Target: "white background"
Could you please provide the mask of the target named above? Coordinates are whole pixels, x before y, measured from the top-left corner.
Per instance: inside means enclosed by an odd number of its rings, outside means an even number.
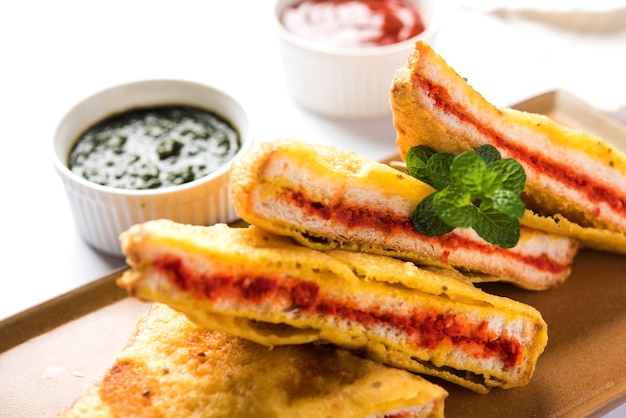
[[[2,139],[0,165],[2,188],[0,207],[3,270],[0,297],[0,320],[93,280],[124,264],[123,260],[105,256],[86,246],[75,231],[64,192],[51,164],[51,140],[57,123],[69,108],[88,95],[112,85],[148,78],[180,78],[216,85],[241,97],[252,118],[254,135],[261,139],[287,135],[356,151],[377,160],[395,154],[395,137],[390,117],[367,121],[338,121],[315,116],[296,106],[286,92],[271,18],[272,0],[132,1],[83,2],[66,0],[3,2],[0,6],[0,111]],[[593,10],[499,9],[499,2],[464,2],[457,0],[445,5],[442,28],[434,48],[477,90],[495,104],[507,105],[550,89],[563,88],[599,109],[626,117],[626,6],[620,2],[585,2],[604,9]]]

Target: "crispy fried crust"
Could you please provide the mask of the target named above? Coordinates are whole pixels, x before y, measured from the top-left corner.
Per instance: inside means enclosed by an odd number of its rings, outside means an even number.
[[[299,245],[290,239],[274,235],[257,227],[231,228],[224,225],[198,227],[162,220],[136,225],[121,236],[122,246],[132,270],[127,271],[118,283],[132,295],[142,299],[163,302],[181,311],[198,323],[209,328],[231,333],[268,346],[314,342],[329,342],[344,348],[362,351],[373,359],[392,366],[440,377],[481,393],[487,393],[491,387],[509,388],[526,384],[533,374],[537,359],[547,344],[547,326],[537,310],[519,302],[489,294],[444,274],[419,269],[413,264],[386,257],[345,251],[320,252]]]
[[[302,244],[322,251],[335,248],[390,256],[425,265],[452,266],[469,273],[467,277],[473,281],[507,281],[528,289],[541,290],[557,286],[569,275],[574,257],[578,249],[578,243],[573,239],[528,228],[522,228],[519,244],[514,248],[505,250],[485,242],[470,229],[458,229],[441,237],[425,237],[412,226],[411,216],[417,204],[434,190],[428,185],[384,164],[366,159],[356,154],[331,147],[309,144],[290,139],[277,139],[273,141],[258,144],[233,163],[230,180],[233,204],[240,217],[249,223],[262,227],[276,234],[291,236]]]
[[[90,389],[59,417],[182,417],[312,417],[443,417],[446,391],[420,377],[358,357],[345,350],[325,346],[305,345],[269,348],[237,337],[198,326],[182,314],[157,302],[139,322],[134,334],[113,366],[108,370],[103,379]]]
[[[542,216],[531,211],[527,210],[521,222],[524,225],[535,229],[545,231],[549,233],[572,237],[576,239],[585,247],[596,250],[610,252],[620,254],[626,254],[626,234],[599,228],[589,227],[584,227],[571,221],[559,214],[551,216]]]
[[[390,102],[393,113],[393,122],[397,133],[396,142],[403,158],[410,147],[422,144],[438,150],[457,153],[478,148],[481,144],[490,143],[500,150],[503,156],[517,159],[525,168],[528,180],[524,195],[526,205],[540,216],[525,216],[525,225],[575,237],[586,247],[626,254],[626,157],[615,148],[596,136],[559,125],[546,116],[496,106],[490,103],[479,94],[424,42],[417,43],[405,66],[396,72],[390,91]],[[569,221],[566,228],[555,224],[561,218]]]

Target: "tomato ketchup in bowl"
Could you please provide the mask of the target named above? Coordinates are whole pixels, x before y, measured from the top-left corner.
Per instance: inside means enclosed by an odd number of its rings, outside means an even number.
[[[405,64],[418,38],[433,44],[438,30],[438,13],[436,0],[276,0],[274,14],[287,89],[295,103],[305,109],[324,116],[341,119],[363,119],[383,117],[391,114],[389,103],[389,88],[395,71]]]
[[[393,44],[415,37],[424,31],[425,27],[420,10],[410,3],[400,0],[303,0],[285,8],[282,12],[280,19],[285,28],[300,37],[332,46],[352,48],[378,46]]]

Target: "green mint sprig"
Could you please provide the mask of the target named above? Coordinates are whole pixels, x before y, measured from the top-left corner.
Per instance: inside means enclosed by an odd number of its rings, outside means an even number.
[[[488,242],[503,248],[512,248],[518,243],[520,234],[520,222],[525,210],[525,206],[520,197],[526,181],[526,177],[523,167],[515,160],[511,158],[502,159],[498,149],[488,144],[480,147],[474,152],[465,152],[458,155],[444,152],[437,152],[430,148],[421,145],[409,149],[406,156],[407,171],[411,176],[423,181],[437,190],[419,203],[413,213],[412,219],[414,227],[421,233],[428,236],[438,236],[446,234],[456,228],[473,228],[479,236]]]

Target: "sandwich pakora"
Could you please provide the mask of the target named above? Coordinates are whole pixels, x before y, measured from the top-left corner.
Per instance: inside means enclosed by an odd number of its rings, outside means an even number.
[[[385,164],[367,159],[355,153],[328,146],[314,145],[291,139],[277,139],[270,142],[259,143],[234,162],[231,169],[231,195],[236,212],[245,221],[280,235],[290,236],[305,246],[320,250],[339,249],[390,256],[419,264],[441,267],[452,267],[464,272],[470,281],[507,281],[524,288],[539,290],[555,287],[568,277],[578,248],[577,240],[527,227],[521,227],[519,242],[512,248],[501,248],[485,241],[470,228],[457,228],[443,236],[427,236],[419,232],[412,223],[412,214],[417,204],[434,191],[431,186]]]
[[[134,333],[105,376],[58,417],[112,417],[129,418],[138,417],[197,418],[277,417],[325,418],[330,417],[395,418],[443,417],[446,390],[418,376],[359,357],[345,350],[313,344],[269,348],[244,339],[198,326],[182,314],[162,304],[155,303],[139,322]]]
[[[288,237],[278,236],[255,226],[235,228],[220,224],[208,227],[177,224],[167,220],[156,220],[133,226],[121,235],[122,248],[131,267],[118,281],[119,286],[128,290],[130,295],[145,300],[166,303],[206,328],[226,332],[268,346],[313,343],[330,343],[339,347],[360,352],[373,360],[405,370],[440,377],[480,393],[486,393],[493,387],[510,388],[527,384],[533,374],[537,360],[547,344],[547,326],[537,309],[519,302],[490,294],[455,278],[452,270],[437,272],[420,269],[413,264],[388,257],[349,251],[317,251],[300,245]]]
[[[522,220],[522,224],[549,232],[575,237],[587,248],[626,254],[626,156],[606,141],[589,133],[563,126],[546,116],[493,105],[476,91],[425,42],[419,40],[404,66],[395,72],[390,91],[390,100],[400,156],[405,159],[407,151],[415,146],[426,146],[440,152],[458,153],[476,149],[485,144],[493,145],[503,156],[515,159],[524,167],[527,179],[522,197],[528,209]]]

